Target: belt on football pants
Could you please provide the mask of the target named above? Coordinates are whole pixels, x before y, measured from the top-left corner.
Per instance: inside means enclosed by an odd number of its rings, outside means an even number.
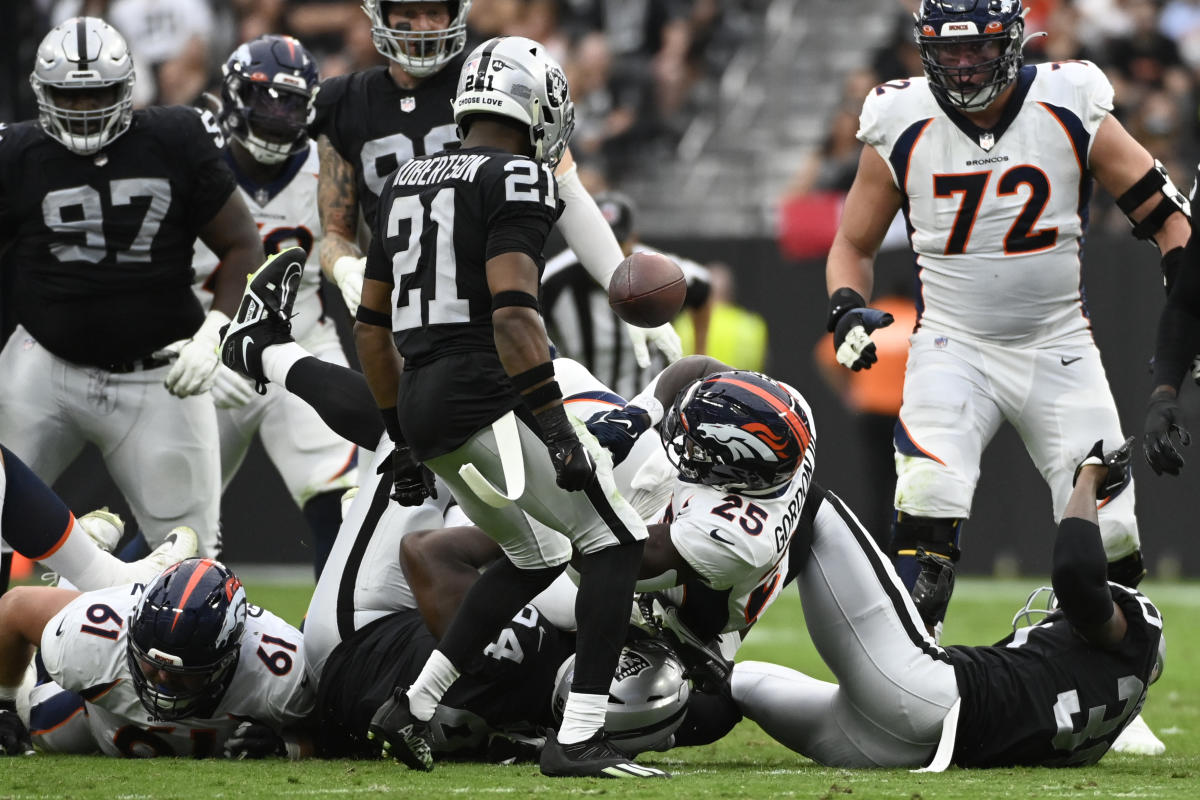
[[[130,361],[106,364],[102,367],[110,372],[120,374],[143,370],[148,370],[169,365],[173,359],[151,356],[139,359],[135,359]]]

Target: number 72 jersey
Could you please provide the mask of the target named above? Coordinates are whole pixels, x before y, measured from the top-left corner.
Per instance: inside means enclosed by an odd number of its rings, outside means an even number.
[[[279,731],[298,724],[312,711],[315,697],[304,667],[301,633],[272,613],[250,605],[236,674],[209,718],[154,721],[140,702],[130,677],[127,657],[128,627],[143,586],[132,584],[79,595],[45,625],[39,651],[51,679],[62,688],[79,694],[86,702],[86,717],[93,737],[103,754],[121,757],[183,756],[204,757],[221,755],[225,742],[243,719],[254,719]],[[31,732],[39,735],[38,709],[31,710]]]
[[[982,130],[954,109],[938,104],[924,77],[886,83],[871,90],[863,106],[858,137],[882,155],[903,198],[902,206],[920,280],[921,326],[1001,344],[1036,347],[1074,337],[1090,342],[1080,283],[1080,247],[1086,227],[1092,182],[1088,159],[1096,131],[1112,109],[1113,89],[1101,71],[1090,62],[1074,61],[1022,67],[1004,115],[992,130]]]

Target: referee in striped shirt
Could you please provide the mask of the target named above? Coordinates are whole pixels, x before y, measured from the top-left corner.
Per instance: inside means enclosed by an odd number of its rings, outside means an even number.
[[[637,364],[629,340],[619,320],[609,307],[607,294],[586,271],[573,251],[568,248],[546,262],[541,285],[541,307],[551,340],[559,353],[583,363],[594,375],[624,398],[635,396],[652,377],[668,365],[661,352],[652,349],[650,366],[642,370]],[[707,268],[691,260],[664,252],[680,265],[687,281],[687,294],[683,308],[692,316],[697,352],[703,354],[710,306],[710,276]],[[639,242],[635,225],[636,210],[630,198],[619,192],[602,192],[593,197],[627,257],[634,252],[655,251]]]

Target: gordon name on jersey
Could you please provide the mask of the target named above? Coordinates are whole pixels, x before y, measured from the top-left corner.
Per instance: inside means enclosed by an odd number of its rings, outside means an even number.
[[[862,109],[858,137],[884,158],[903,197],[903,208],[919,272],[923,326],[1004,343],[1033,346],[1088,334],[1080,283],[1080,240],[1085,230],[1092,182],[1088,164],[1093,136],[1113,106],[1113,89],[1101,71],[1089,61],[1072,61],[1022,67],[1004,114],[993,129],[981,130],[963,115],[937,101],[924,77],[885,83],[870,91]]]
[[[79,693],[87,703],[89,725],[101,749],[110,756],[176,755],[201,757],[220,754],[227,739],[243,719],[253,719],[280,730],[296,724],[313,710],[314,692],[306,676],[299,632],[270,612],[251,606],[242,638],[240,657],[233,679],[208,719],[188,718],[163,722],[152,719],[139,699],[128,671],[128,625],[144,587],[135,583],[79,595],[47,623],[40,644],[40,655],[51,678],[62,688]]]

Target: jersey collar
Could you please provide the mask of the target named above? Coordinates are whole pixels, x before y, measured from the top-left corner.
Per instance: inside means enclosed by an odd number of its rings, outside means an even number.
[[[1031,65],[1021,67],[1015,82],[1015,89],[996,125],[989,129],[981,128],[962,113],[935,95],[936,100],[949,119],[969,138],[986,151],[990,150],[999,140],[1020,111],[1036,74],[1036,67]]]
[[[272,180],[264,184],[258,184],[242,172],[232,154],[227,147],[223,153],[224,159],[232,171],[239,185],[247,195],[253,199],[260,206],[264,206],[287,186],[303,166],[308,156],[311,144],[288,158],[279,174]]]

